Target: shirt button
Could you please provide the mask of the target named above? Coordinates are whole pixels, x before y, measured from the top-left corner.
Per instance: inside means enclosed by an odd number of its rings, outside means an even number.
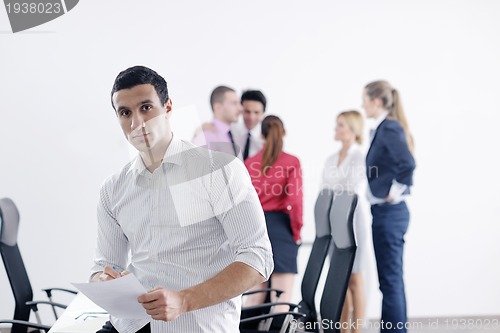
[[[288,211],[291,211],[292,210],[292,206],[290,205],[288,205],[287,208]]]

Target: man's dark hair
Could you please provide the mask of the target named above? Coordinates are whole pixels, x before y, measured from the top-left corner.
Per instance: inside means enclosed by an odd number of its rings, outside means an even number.
[[[214,110],[214,104],[217,103],[222,103],[224,99],[224,94],[227,92],[235,92],[235,90],[226,86],[217,86],[212,92],[210,98],[210,102],[212,110],[213,112]]]
[[[114,106],[112,98],[114,93],[123,89],[129,89],[142,84],[149,84],[153,85],[162,104],[164,105],[169,97],[168,92],[167,83],[163,77],[153,70],[144,66],[133,66],[119,73],[114,82],[111,92],[111,102],[114,109]]]
[[[241,98],[241,102],[242,104],[245,100],[256,101],[262,103],[264,108],[264,113],[266,109],[267,100],[263,93],[259,90],[247,90],[242,94]]]

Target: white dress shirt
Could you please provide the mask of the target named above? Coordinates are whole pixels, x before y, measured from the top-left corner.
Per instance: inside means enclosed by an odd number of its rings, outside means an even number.
[[[152,173],[147,170],[140,156],[125,166],[120,172],[107,179],[101,189],[98,207],[98,228],[96,257],[92,273],[100,271],[107,265],[120,267],[134,274],[148,290],[161,287],[177,291],[199,284],[212,278],[233,262],[242,262],[252,267],[267,279],[273,270],[272,253],[263,212],[257,195],[244,165],[240,160],[230,155],[196,147],[190,143],[173,138],[167,150],[161,166]],[[241,296],[236,297],[216,305],[187,313],[172,321],[110,319],[120,333],[133,333],[150,321],[152,332],[238,332]]]
[[[249,153],[248,157],[251,157],[257,154],[263,147],[264,141],[261,135],[261,123],[259,122],[254,128],[249,131],[242,120],[238,122],[231,125],[231,130],[235,135],[235,141],[240,147],[242,152],[244,152],[246,144],[248,133],[250,132],[251,137],[250,138],[250,144]]]
[[[327,187],[338,193],[344,192],[355,193],[359,195],[363,193],[366,187],[366,175],[365,156],[361,148],[358,144],[354,143],[348,149],[346,156],[340,165],[338,165],[339,157],[339,152],[329,156],[325,163],[323,174],[321,187]]]

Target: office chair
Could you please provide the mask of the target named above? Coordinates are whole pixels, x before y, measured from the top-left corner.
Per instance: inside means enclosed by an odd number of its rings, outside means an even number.
[[[12,327],[10,332],[15,332],[19,330],[20,329],[24,329],[27,331],[28,328],[31,328],[30,333],[36,333],[42,331],[46,333],[50,330],[50,326],[19,320],[6,320],[0,319],[0,324],[12,324]]]
[[[285,329],[294,330],[290,325],[291,318],[304,322],[316,322],[317,320],[315,301],[315,295],[322,270],[330,245],[331,239],[330,212],[334,193],[328,189],[323,189],[319,194],[316,201],[314,211],[316,230],[316,235],[302,281],[301,287],[302,301],[298,304],[278,302],[276,303],[266,303],[245,309],[264,308],[268,313],[274,305],[289,305],[289,312],[285,313],[270,313],[252,317],[244,317],[240,322],[240,330],[243,332],[259,332],[263,331],[280,332],[289,332]],[[259,320],[263,319],[267,320],[264,326],[266,330],[259,328]]]
[[[307,315],[302,322],[317,322],[317,317],[315,299],[317,288],[325,260],[327,256],[332,237],[331,232],[331,226],[330,219],[332,203],[334,199],[334,193],[330,190],[325,188],[319,193],[315,206],[315,219],[316,235],[306,268],[302,281],[301,287],[302,301],[299,303],[302,307],[302,312]]]
[[[329,251],[330,261],[330,265],[320,303],[320,309],[321,319],[331,323],[339,323],[350,278],[357,247],[353,224],[354,214],[358,199],[356,194],[343,192],[335,195],[334,196],[330,212],[330,220],[332,236],[331,246]],[[323,329],[323,333],[340,333],[340,326],[327,325]]]
[[[33,293],[29,278],[17,243],[17,238],[20,218],[18,210],[16,206],[12,200],[8,198],[2,198],[0,202],[0,251],[7,275],[11,286],[15,301],[14,321],[20,321],[29,322],[30,312],[32,309],[40,326],[41,320],[38,311],[38,305],[43,304],[50,305],[57,321],[57,317],[56,307],[64,309],[67,307],[63,304],[52,302],[52,291],[62,291],[74,294],[77,292],[71,290],[60,288],[55,288],[43,289],[49,297],[49,301],[33,301]],[[12,333],[25,333],[27,329],[27,325],[21,325],[20,322],[13,322]]]
[[[270,287],[268,288],[253,290],[243,293],[243,297],[258,293],[265,293],[265,298],[263,304],[270,304],[274,301],[275,302],[279,301],[279,298],[284,291]],[[257,306],[243,306],[241,310],[241,314],[240,318],[242,319],[255,317],[269,313],[271,306],[267,307],[259,305]],[[251,326],[255,326],[252,323]]]
[[[240,333],[291,333],[295,332],[297,328],[297,324],[298,320],[303,319],[306,315],[302,313],[295,311],[286,311],[288,312],[273,313],[273,312],[254,317],[243,319],[239,322],[244,324],[251,323],[259,323],[260,325],[255,329],[250,329],[240,328]]]
[[[297,310],[305,315],[297,318],[299,323],[295,328],[305,328],[307,332],[340,333],[339,326],[334,324],[339,322],[351,273],[357,247],[353,227],[354,212],[357,204],[357,195],[348,193],[337,193],[333,194],[327,190],[323,190],[315,205],[316,236],[302,282],[302,295],[303,299],[299,304],[303,307]],[[330,258],[330,264],[320,302],[320,315],[317,314],[314,299],[322,268],[328,253]],[[322,201],[328,197],[332,198],[329,202]],[[276,329],[276,325],[272,323],[270,327]],[[326,211],[326,217],[327,225],[324,224]],[[326,321],[330,325],[323,325]]]

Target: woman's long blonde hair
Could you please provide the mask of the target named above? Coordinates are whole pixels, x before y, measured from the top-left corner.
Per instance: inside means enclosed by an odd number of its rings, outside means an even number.
[[[368,97],[372,100],[377,98],[381,100],[383,108],[387,110],[389,113],[388,117],[399,122],[403,128],[409,150],[413,155],[414,149],[414,141],[410,131],[407,119],[404,112],[399,92],[395,89],[386,81],[382,80],[378,80],[370,83],[365,86],[365,91]]]

